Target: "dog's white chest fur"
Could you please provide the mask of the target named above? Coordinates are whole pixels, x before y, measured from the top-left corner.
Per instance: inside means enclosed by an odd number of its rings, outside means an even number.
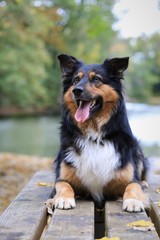
[[[76,169],[76,173],[77,175],[84,185],[90,192],[94,199],[99,200],[103,199],[103,188],[110,180],[114,178],[115,174],[115,171],[119,165],[119,155],[115,150],[113,143],[107,141],[102,144],[100,144],[100,140],[96,139],[98,140],[95,142],[91,141],[88,138],[84,139],[78,140],[78,145],[81,149],[81,153],[79,155],[73,150],[75,149],[70,148],[66,158],[66,160],[72,162],[72,163]]]

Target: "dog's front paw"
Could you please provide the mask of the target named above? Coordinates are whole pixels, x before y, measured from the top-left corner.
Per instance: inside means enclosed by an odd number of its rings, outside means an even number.
[[[57,197],[55,201],[55,208],[62,209],[71,209],[76,207],[75,198],[69,198]]]
[[[132,199],[132,198],[130,199],[125,199],[123,202],[123,207],[122,207],[124,211],[131,212],[139,212],[144,211],[144,206],[142,201],[136,199]]]
[[[53,208],[62,209],[71,209],[76,207],[75,198],[67,198],[59,197],[55,197],[51,199],[49,199],[47,200],[45,204],[46,204],[46,206],[48,213],[53,214]]]

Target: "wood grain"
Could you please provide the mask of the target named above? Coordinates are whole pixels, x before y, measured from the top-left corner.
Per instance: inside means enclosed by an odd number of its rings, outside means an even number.
[[[19,240],[23,239],[24,240],[39,239],[39,238],[46,223],[47,214],[46,209],[44,202],[50,197],[53,191],[53,187],[44,187],[46,186],[40,187],[35,184],[40,181],[47,182],[54,182],[54,177],[52,173],[47,171],[41,171],[37,172],[26,186],[9,206],[2,214],[0,217],[0,239],[5,240]]]
[[[160,176],[159,174],[159,178],[157,175],[157,183],[159,183],[159,184],[155,184],[149,187],[150,197],[150,202],[151,206],[150,213],[149,213],[151,218],[155,225],[157,231],[160,237],[160,207],[158,206],[158,202],[160,202],[160,193],[159,193],[155,190],[158,188],[160,188]]]
[[[79,240],[93,240],[94,238],[94,206],[93,202],[87,201],[80,201],[80,200],[76,202],[76,208],[68,210],[64,210],[56,209],[54,212],[51,222],[44,238],[44,240],[65,240],[74,240],[72,239]]]
[[[77,205],[75,209],[63,210],[56,209],[53,213],[51,220],[47,226],[47,215],[44,203],[48,198],[50,198],[53,192],[53,187],[41,186],[37,186],[36,182],[52,183],[55,181],[52,172],[42,171],[36,173],[30,181],[0,217],[0,239],[3,240],[53,240],[51,239],[58,240],[92,240],[95,238],[102,238],[105,234],[105,229],[107,237],[118,237],[122,240],[136,240],[134,239],[143,240],[159,240],[157,233],[158,232],[160,236],[160,209],[157,204],[160,200],[160,193],[156,193],[156,189],[160,186],[160,175],[156,176],[156,182],[152,183],[149,189],[149,195],[151,203],[151,209],[148,213],[155,225],[157,231],[144,231],[136,230],[131,227],[127,227],[127,224],[133,222],[140,220],[150,220],[145,212],[137,213],[130,213],[122,211],[122,200],[111,202],[106,202],[105,209],[102,211],[96,210],[92,201],[76,200]]]
[[[122,240],[136,240],[134,239],[143,240],[149,240],[151,239],[158,240],[159,238],[156,232],[157,231],[144,231],[136,230],[130,227],[127,227],[127,224],[133,222],[137,221],[142,220],[148,221],[149,220],[146,213],[144,212],[136,213],[132,213],[124,212],[122,209],[122,201],[116,201],[114,202],[107,202],[105,208],[106,206],[106,214],[105,212],[106,218],[106,234],[110,237],[118,237]]]

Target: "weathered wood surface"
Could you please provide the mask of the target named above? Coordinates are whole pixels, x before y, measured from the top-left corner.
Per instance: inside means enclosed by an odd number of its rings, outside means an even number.
[[[37,186],[36,183],[40,181],[45,182],[53,182],[54,178],[53,174],[47,171],[40,171],[42,172],[37,172],[34,176],[26,186],[0,217],[0,240],[20,240],[39,239],[42,231],[46,223],[46,210],[44,202],[51,196],[54,187]]]
[[[105,209],[104,211],[95,210],[94,202],[77,200],[77,206],[75,209],[67,210],[60,210],[56,209],[53,213],[49,225],[47,225],[47,215],[44,203],[51,195],[53,191],[53,187],[37,186],[36,183],[39,182],[51,183],[54,181],[54,177],[51,172],[45,171],[41,171],[36,174],[0,217],[0,240],[53,240],[51,239],[58,240],[92,240],[95,238],[100,238],[105,236],[112,237],[119,237],[120,240],[131,240],[135,239],[142,240],[156,240],[160,239],[155,231],[143,231],[135,230],[130,227],[127,227],[127,224],[139,220],[150,220],[145,212],[139,213],[129,213],[122,211],[122,201],[106,202]],[[150,184],[149,192],[149,196],[151,200],[151,210],[149,213],[155,225],[157,231],[160,236],[160,208],[157,203],[160,201],[160,193],[155,192],[160,185],[160,175],[156,175],[156,181]],[[43,234],[41,238],[42,231]]]
[[[44,237],[44,240],[73,240],[93,240],[94,238],[94,206],[93,202],[87,201],[80,201],[80,200],[76,202],[76,208],[74,209],[66,210],[62,210],[56,209],[53,214],[52,219],[50,223],[46,233]]]
[[[152,191],[151,197],[150,195],[151,205],[150,216],[155,225],[157,231],[160,237],[160,206],[159,208],[158,203],[160,203],[160,193],[156,193],[156,187],[153,187],[151,193]]]
[[[150,220],[147,216],[145,212],[137,213],[132,213],[124,212],[122,209],[122,201],[115,201],[113,202],[107,202],[105,207],[106,221],[106,228],[108,237],[118,237],[122,240],[136,240],[134,239],[143,240],[158,240],[159,238],[156,232],[157,231],[144,231],[136,230],[130,227],[127,227],[127,224],[133,222],[141,220],[149,221]]]
[[[160,201],[160,175],[157,175],[157,184],[152,184],[149,188],[149,195],[151,208],[150,209],[150,216],[152,220],[155,224],[156,229],[160,237],[160,205],[159,207]]]
[[[158,205],[159,202],[160,204],[160,159],[158,158],[152,158],[154,159],[150,159],[151,169],[149,176],[149,195],[151,207],[150,214],[150,216],[155,225],[157,231],[160,237],[160,208]]]

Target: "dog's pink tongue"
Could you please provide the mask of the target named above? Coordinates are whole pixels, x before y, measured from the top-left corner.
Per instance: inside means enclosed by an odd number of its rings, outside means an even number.
[[[75,116],[76,121],[82,123],[89,117],[90,105],[92,103],[88,102],[83,103],[81,100],[80,103],[80,104],[76,112],[74,118]]]

